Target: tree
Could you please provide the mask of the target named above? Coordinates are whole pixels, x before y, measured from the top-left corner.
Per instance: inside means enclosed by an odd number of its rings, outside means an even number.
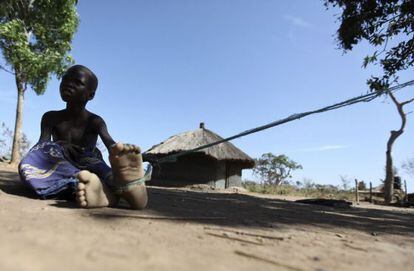
[[[18,93],[16,112],[16,116],[11,159],[11,163],[16,163],[20,160],[19,153],[19,145],[21,136],[23,103],[24,94],[28,87],[34,90],[36,94],[40,95],[44,93],[48,82],[52,74],[61,76],[65,70],[74,61],[68,54],[71,48],[71,42],[78,25],[78,16],[75,7],[77,0],[5,0],[0,3],[0,48],[7,66],[0,66],[4,70],[14,75]]]
[[[354,46],[364,40],[368,42],[374,47],[374,51],[372,55],[366,56],[363,61],[363,67],[365,68],[370,64],[379,64],[383,71],[381,75],[372,77],[366,81],[372,91],[387,90],[391,84],[398,82],[398,76],[400,72],[411,68],[414,64],[414,0],[395,0],[391,1],[381,0],[363,0],[359,1],[351,0],[325,0],[325,6],[332,6],[342,8],[342,13],[339,17],[341,23],[337,33],[337,40],[340,47],[346,52],[352,50]],[[403,134],[406,123],[406,113],[403,107],[414,101],[414,99],[410,99],[405,101],[399,101],[393,92],[386,92],[392,102],[396,107],[401,120],[401,124],[398,130],[392,130],[389,138],[387,142],[386,157],[386,173],[384,190],[385,200],[389,204],[392,200],[394,176],[393,168],[392,151],[393,145],[398,137]]]
[[[294,161],[289,159],[286,155],[275,155],[271,153],[265,153],[259,158],[255,160],[255,166],[253,169],[253,173],[258,176],[263,180],[265,184],[274,185],[279,185],[288,178],[291,178],[291,171],[298,169],[302,169],[302,166]]]

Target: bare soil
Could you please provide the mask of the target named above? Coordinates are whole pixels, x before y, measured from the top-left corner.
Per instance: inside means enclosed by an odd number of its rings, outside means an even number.
[[[19,183],[15,168],[1,166],[0,174],[0,270],[192,270],[327,270],[414,270],[414,210],[363,204],[345,209],[295,203],[292,197],[263,196],[244,192],[214,191],[149,187],[149,207],[143,211],[135,211],[124,208],[78,209],[74,202],[59,200],[39,200],[26,188]]]

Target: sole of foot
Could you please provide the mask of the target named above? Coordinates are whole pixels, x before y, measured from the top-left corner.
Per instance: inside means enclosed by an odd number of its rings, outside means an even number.
[[[79,181],[78,186],[77,184],[76,200],[81,208],[96,208],[109,206],[114,200],[113,197],[107,189],[101,182],[97,175],[86,170],[83,170],[78,173],[77,177]]]
[[[140,148],[137,146],[129,144],[118,143],[111,147],[109,158],[113,173],[114,182],[120,185],[126,185],[131,182],[141,178],[144,176],[142,156]],[[137,184],[131,186],[119,196],[129,203],[130,207],[138,210],[146,207],[148,200],[145,184]]]

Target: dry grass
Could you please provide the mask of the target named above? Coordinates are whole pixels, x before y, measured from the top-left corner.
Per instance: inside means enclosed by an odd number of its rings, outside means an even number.
[[[275,195],[285,195],[301,197],[314,198],[339,199],[348,200],[352,200],[355,198],[353,190],[342,190],[334,186],[330,185],[315,185],[308,187],[299,187],[289,184],[283,184],[278,186],[261,184],[256,183],[248,181],[242,184],[244,188],[250,192],[266,194]]]

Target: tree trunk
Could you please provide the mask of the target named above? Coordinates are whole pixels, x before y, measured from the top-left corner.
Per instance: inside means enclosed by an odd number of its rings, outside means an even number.
[[[401,119],[401,125],[399,129],[391,131],[391,134],[389,138],[387,143],[386,158],[386,175],[384,183],[384,199],[387,204],[391,203],[393,199],[394,187],[394,171],[393,166],[392,151],[393,145],[397,138],[402,134],[403,134],[406,123],[406,114],[403,109],[404,105],[405,105],[414,101],[414,99],[402,102],[398,102],[396,98],[392,92],[389,92],[389,95],[396,106]]]
[[[16,114],[15,125],[13,141],[11,159],[11,164],[15,164],[19,163],[20,159],[20,151],[19,153],[20,147],[21,137],[22,123],[23,103],[24,99],[24,95],[25,89],[24,84],[21,80],[17,73],[15,77],[18,95],[17,100]]]
[[[393,145],[395,141],[403,132],[403,130],[398,130],[400,131],[392,131],[387,143],[386,158],[386,175],[384,185],[384,199],[387,204],[391,203],[393,198],[392,198],[394,191],[394,171],[393,167],[392,150]]]

